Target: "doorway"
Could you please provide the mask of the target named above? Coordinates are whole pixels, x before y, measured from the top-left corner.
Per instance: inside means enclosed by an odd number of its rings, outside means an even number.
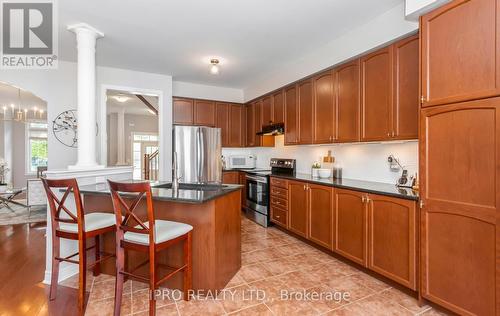
[[[151,180],[158,180],[159,163],[158,140],[158,134],[153,134],[141,132],[134,132],[132,136],[132,144],[133,170],[133,179],[142,180],[146,179]]]

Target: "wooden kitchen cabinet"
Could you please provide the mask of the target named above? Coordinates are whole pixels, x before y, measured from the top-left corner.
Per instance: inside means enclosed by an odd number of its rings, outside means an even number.
[[[342,189],[335,189],[335,240],[334,251],[351,260],[363,266],[367,266],[367,207],[365,202],[366,194],[361,192]]]
[[[314,98],[313,107],[313,143],[333,143],[335,136],[335,126],[334,81],[333,71],[329,70],[316,76],[312,79],[313,83],[313,94]]]
[[[413,290],[417,290],[416,273],[416,251],[417,233],[416,202],[411,200],[406,200],[385,196],[373,194],[368,194],[368,237],[369,249],[368,268],[381,274]]]
[[[215,127],[216,123],[216,107],[214,101],[204,100],[194,100],[194,125],[204,126]]]
[[[423,102],[422,106],[424,107],[496,96],[500,94],[500,58],[499,33],[500,29],[498,22],[500,4],[498,0],[482,0],[474,1],[454,0],[431,12],[422,16],[420,33],[422,34],[421,45],[421,82]]]
[[[421,128],[419,149],[420,153],[420,197],[422,201],[421,266],[421,289],[423,297],[462,315],[498,315],[500,311],[500,263],[500,191],[498,187],[500,176],[500,97],[425,108],[420,113]],[[476,10],[474,14],[485,13]],[[450,36],[454,38],[453,32],[449,31]],[[477,1],[484,4],[490,1]],[[460,185],[449,185],[454,182]],[[472,0],[471,5],[476,6]],[[468,68],[466,63],[464,69]]]
[[[254,118],[255,120],[254,111],[254,105],[251,103],[245,106],[246,110],[246,126],[247,130],[246,135],[246,146],[249,147],[254,147],[256,146],[255,141],[256,136],[255,133],[255,125]]]
[[[264,126],[269,125],[273,123],[273,109],[272,96],[270,95],[266,95],[268,96],[263,97],[261,103],[261,127]]]
[[[308,233],[308,194],[307,187],[306,183],[302,182],[294,181],[288,181],[288,190],[289,194],[288,207],[288,229],[293,232],[307,239]]]
[[[313,84],[311,79],[307,79],[297,84],[298,96],[298,105],[299,111],[298,115],[299,137],[299,144],[311,144],[313,141]]]
[[[298,144],[299,140],[299,122],[298,120],[299,116],[297,87],[295,84],[284,89],[285,101],[285,137],[284,141],[285,145],[291,145]]]
[[[274,93],[273,93],[272,97],[273,109],[273,123],[284,123],[285,121],[285,108],[284,91],[280,89],[280,90]]]
[[[237,104],[230,104],[229,109],[229,136],[228,147],[243,147],[245,142],[244,137],[245,139],[245,132],[244,128],[245,124],[245,107]]]
[[[221,142],[223,147],[228,147],[229,145],[229,137],[230,129],[229,125],[230,119],[229,114],[230,108],[230,104],[217,102],[216,105],[216,122],[215,127],[220,128],[221,130]]]
[[[331,250],[333,249],[333,241],[334,235],[333,231],[334,227],[334,189],[331,187],[313,184],[307,184],[308,195],[308,208],[309,230],[308,239],[322,246]]]
[[[360,61],[361,71],[361,139],[365,141],[385,140],[391,137],[392,129],[392,104],[393,100],[392,91],[392,75],[393,51],[392,46],[389,46],[362,57]]]
[[[239,184],[240,182],[239,171],[224,171],[223,174],[223,183],[226,184]]]
[[[246,205],[246,173],[241,171],[239,173],[239,184],[243,186],[241,193],[241,205],[242,209],[245,209]]]
[[[173,97],[173,123],[180,125],[192,125],[194,120],[194,100],[192,99]]]
[[[408,38],[402,40],[394,44],[393,72],[394,83],[392,119],[392,126],[391,137],[395,139],[418,139],[418,122],[419,100],[419,38],[417,34]]]
[[[336,115],[335,125],[336,127],[335,142],[355,142],[360,140],[360,63],[359,58],[353,61],[335,68],[334,72],[335,82],[335,93],[336,103],[335,101]]]

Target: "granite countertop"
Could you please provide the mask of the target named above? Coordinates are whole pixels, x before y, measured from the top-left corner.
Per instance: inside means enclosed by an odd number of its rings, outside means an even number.
[[[419,197],[418,192],[414,191],[410,188],[399,188],[392,184],[359,180],[326,178],[326,179],[313,177],[309,174],[298,173],[294,175],[271,175],[271,177],[275,177],[296,180],[342,188],[371,193],[384,195],[399,198],[418,201]]]
[[[153,200],[168,201],[173,201],[183,203],[204,203],[241,189],[242,185],[235,185],[229,184],[219,185],[209,184],[205,185],[189,184],[179,184],[179,189],[176,195],[171,188],[171,182],[151,182],[151,187],[153,198]],[[107,183],[99,183],[97,184],[80,186],[80,191],[83,195],[88,194],[109,195],[110,193]],[[134,182],[130,180],[128,181],[121,181],[124,182]]]

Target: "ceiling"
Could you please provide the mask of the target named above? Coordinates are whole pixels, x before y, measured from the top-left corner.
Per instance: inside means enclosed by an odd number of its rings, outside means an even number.
[[[107,90],[107,113],[115,113],[119,112],[123,110],[125,114],[143,115],[150,116],[157,116],[150,112],[148,107],[134,94],[128,92],[115,90]],[[158,110],[158,97],[154,96],[148,96],[142,95],[152,106]],[[119,102],[116,97],[121,98],[125,102]]]
[[[139,1],[109,0],[105,1],[91,0],[59,0],[59,55],[61,60],[76,61],[75,36],[66,30],[67,25],[82,22],[87,23],[103,32],[105,37],[98,40],[97,53],[97,65],[172,75],[174,80],[244,89],[250,85],[257,75],[272,73],[274,69],[297,60],[353,28],[404,2],[404,0],[310,0],[213,0],[209,1],[195,0],[159,0]],[[214,76],[208,73],[209,66],[208,61],[212,56],[221,58],[221,74]]]
[[[43,110],[46,114],[47,107],[45,101],[30,92],[11,85],[0,82],[0,113],[4,112],[3,111],[3,107],[6,106],[10,110],[12,103],[16,109],[20,109],[22,110],[27,109],[31,112],[35,107],[39,110]]]

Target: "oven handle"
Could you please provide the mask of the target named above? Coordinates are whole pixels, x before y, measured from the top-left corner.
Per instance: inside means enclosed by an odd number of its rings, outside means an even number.
[[[255,176],[246,175],[246,178],[252,180],[254,180],[261,183],[267,183],[267,179],[263,177],[259,177]]]

